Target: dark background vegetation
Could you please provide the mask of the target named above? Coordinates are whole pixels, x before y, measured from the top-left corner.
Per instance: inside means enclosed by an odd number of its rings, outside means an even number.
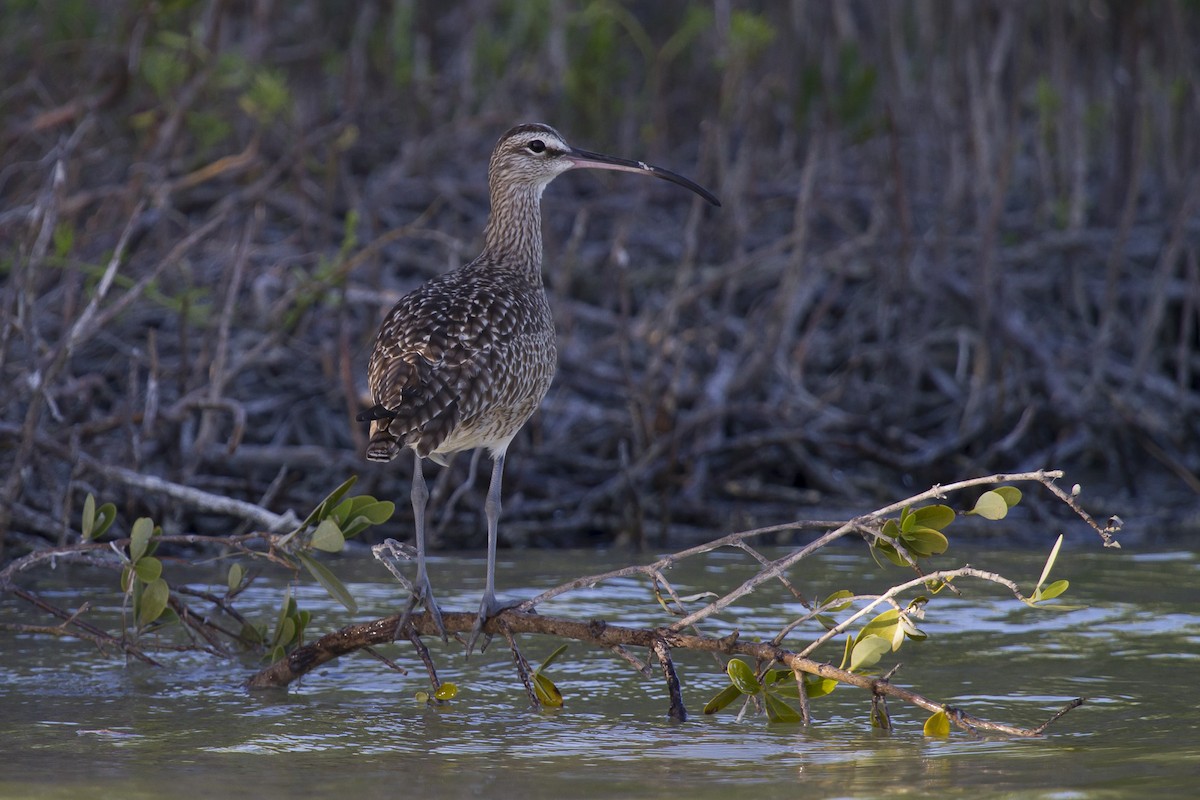
[[[301,514],[352,473],[363,491],[399,502],[389,535],[405,535],[409,462],[369,466],[364,459],[365,363],[379,320],[401,293],[475,255],[487,211],[486,162],[495,139],[518,121],[548,121],[579,146],[664,164],[712,188],[725,203],[718,211],[667,183],[614,174],[567,175],[546,191],[546,277],[560,332],[560,373],[541,411],[509,450],[503,535],[509,542],[540,544],[685,537],[848,509],[982,472],[1062,467],[1097,512],[1120,511],[1149,531],[1188,530],[1200,493],[1200,5],[1195,2],[529,2],[7,1],[0,9],[0,543],[19,550],[75,529],[85,493],[118,504],[121,525],[148,514],[175,532],[232,532],[240,522],[129,481],[132,473]],[[480,542],[480,485],[434,522],[444,547]],[[462,457],[436,483],[443,498],[464,479],[470,458]]]

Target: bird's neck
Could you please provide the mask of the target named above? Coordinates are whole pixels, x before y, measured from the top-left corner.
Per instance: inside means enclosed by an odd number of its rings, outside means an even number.
[[[543,253],[540,206],[543,186],[529,186],[515,187],[510,184],[500,191],[494,189],[491,193],[491,210],[485,230],[485,254],[493,262],[530,271],[530,279],[541,282],[541,268]]]

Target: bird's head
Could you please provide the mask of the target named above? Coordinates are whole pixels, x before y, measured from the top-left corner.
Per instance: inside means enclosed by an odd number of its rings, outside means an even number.
[[[501,137],[493,152],[489,168],[489,180],[493,188],[518,185],[533,188],[539,192],[558,175],[572,168],[583,168],[625,171],[658,177],[688,188],[714,205],[719,206],[720,202],[712,193],[690,180],[673,172],[644,163],[573,148],[553,127],[540,123],[527,123],[512,128]]]

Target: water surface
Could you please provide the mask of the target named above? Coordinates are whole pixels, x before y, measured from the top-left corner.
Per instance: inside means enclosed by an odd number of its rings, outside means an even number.
[[[691,722],[670,723],[661,679],[645,680],[612,656],[575,643],[550,672],[568,700],[560,712],[531,712],[502,642],[465,662],[460,649],[430,642],[443,679],[458,682],[462,694],[441,708],[419,705],[412,695],[427,686],[422,668],[405,645],[382,649],[410,672],[402,677],[363,653],[328,664],[286,692],[245,693],[239,684],[260,665],[251,659],[233,665],[196,652],[163,656],[164,670],[104,657],[89,644],[5,633],[0,637],[0,797],[298,797],[725,797],[753,792],[756,797],[869,797],[967,790],[984,797],[1189,797],[1200,774],[1200,725],[1191,704],[1200,671],[1200,556],[1195,552],[1119,553],[1091,547],[1065,552],[1054,575],[1072,580],[1067,611],[1029,610],[991,586],[965,582],[963,598],[937,597],[922,625],[930,641],[908,644],[885,663],[903,662],[895,681],[989,719],[1032,726],[1076,695],[1090,699],[1037,739],[974,738],[958,731],[942,741],[921,735],[926,712],[891,702],[894,731],[871,729],[866,696],[845,686],[814,704],[814,726],[769,725],[763,717],[703,716],[700,708],[726,681],[711,656],[677,655]],[[624,554],[588,552],[502,552],[497,582],[514,598],[627,562]],[[662,624],[666,619],[643,584],[629,579],[572,595],[542,611],[631,624]],[[838,588],[884,587],[907,577],[899,570],[884,571],[850,546],[801,565],[791,576],[798,587],[819,598]],[[391,613],[398,598],[387,574],[368,559],[342,558],[332,564],[360,599],[360,621]],[[456,556],[434,559],[431,570],[444,607],[469,609],[477,600],[484,570],[481,559]],[[731,585],[753,572],[742,556],[718,554],[670,573],[681,593]],[[744,635],[768,634],[794,603],[773,587],[753,596],[732,614]],[[1028,586],[1039,574],[1045,552],[958,551],[958,561],[1000,571]],[[296,591],[318,634],[351,620],[319,588],[303,582]],[[113,612],[119,604],[108,575],[76,569],[56,576],[89,587],[93,600]],[[285,583],[281,579],[253,588],[242,605],[263,618],[272,617]],[[66,606],[78,602],[78,590],[45,580],[37,591]],[[47,623],[9,598],[0,603],[0,619]],[[531,637],[521,641],[526,656],[536,664],[558,643]],[[730,628],[708,622],[705,632],[726,634]]]

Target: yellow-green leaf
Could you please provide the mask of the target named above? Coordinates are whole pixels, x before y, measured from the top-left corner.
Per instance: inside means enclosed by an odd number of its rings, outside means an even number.
[[[1035,595],[1035,601],[1043,601],[1052,599],[1062,594],[1066,591],[1070,583],[1066,580],[1058,580],[1045,587],[1038,590]]]
[[[159,578],[147,585],[141,594],[136,611],[138,625],[143,627],[153,622],[161,616],[167,605],[169,598],[169,586],[165,580]]]
[[[457,696],[458,690],[457,686],[452,682],[446,682],[441,684],[435,692],[434,697],[439,700],[450,700]]]
[[[92,538],[92,533],[95,528],[96,516],[96,509],[94,497],[90,492],[85,499],[82,513],[81,524],[81,531],[82,539],[86,541]]]
[[[1013,486],[1002,486],[992,490],[1003,498],[1009,508],[1016,506],[1022,498],[1022,494],[1021,490]]]
[[[554,708],[562,707],[563,703],[563,699],[561,694],[557,687],[549,678],[539,673],[534,673],[532,676],[535,694],[542,706]]]
[[[944,711],[938,711],[929,717],[924,724],[923,732],[925,736],[936,737],[945,737],[949,736],[950,730],[950,725],[948,717]]]
[[[890,639],[890,630],[897,624],[900,615],[897,609],[892,608],[880,613],[866,624],[862,630],[859,636],[874,634],[887,636],[885,637]]]
[[[990,520],[997,520],[1002,519],[1007,515],[1009,507],[1002,496],[994,491],[987,491],[981,495],[970,513],[978,515]]]
[[[345,542],[343,535],[336,522],[328,517],[319,523],[311,538],[311,543],[314,548],[327,552],[336,553],[343,549]]]
[[[811,699],[819,698],[830,693],[836,688],[838,684],[836,680],[814,676],[805,677],[804,686],[806,695]]]
[[[230,591],[236,591],[240,585],[243,577],[243,568],[240,563],[233,563],[230,567],[227,578],[227,583]]]
[[[568,644],[562,644],[552,652],[539,666],[535,671],[540,673],[547,669],[551,665],[564,653],[568,650]]]
[[[821,606],[827,611],[835,612],[843,610],[850,605],[850,599],[855,595],[849,590],[843,589],[832,593],[822,601]]]
[[[1040,588],[1044,584],[1048,577],[1058,556],[1064,537],[1060,534],[1056,540],[1049,555],[1036,585]]]
[[[743,693],[751,695],[757,694],[761,690],[761,685],[753,671],[744,661],[735,658],[730,660],[727,665],[727,673],[733,686]]]
[[[878,662],[884,654],[892,650],[892,642],[890,638],[884,638],[878,635],[871,634],[864,636],[860,635],[855,643],[851,655],[849,668],[852,672],[872,666]]]
[[[139,580],[147,584],[154,582],[161,576],[163,567],[160,560],[152,556],[146,556],[139,559],[134,566],[134,570]]]

